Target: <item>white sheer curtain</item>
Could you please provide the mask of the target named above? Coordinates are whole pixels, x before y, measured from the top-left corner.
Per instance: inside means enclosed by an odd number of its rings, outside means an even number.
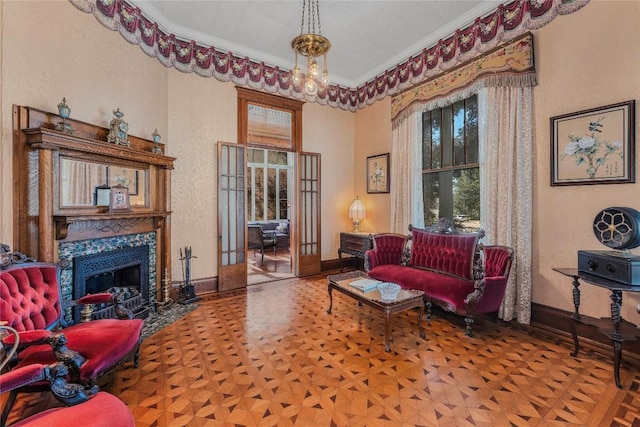
[[[512,247],[515,251],[515,258],[505,296],[498,316],[506,322],[515,318],[519,323],[530,324],[531,305],[531,264],[532,190],[532,87],[497,86],[480,89],[478,93],[479,109],[479,127],[481,190],[481,225],[486,232],[485,243]]]
[[[424,227],[424,207],[422,195],[422,178],[421,174],[422,148],[421,126],[422,115],[421,111],[413,111],[403,120],[398,121],[393,127],[392,136],[391,168],[391,207],[391,231],[396,233],[407,234],[409,224],[419,227]]]
[[[60,172],[61,178],[61,205],[66,206],[89,206],[94,204],[94,192],[96,186],[107,184],[106,175],[106,165],[81,161],[63,159],[61,162]]]

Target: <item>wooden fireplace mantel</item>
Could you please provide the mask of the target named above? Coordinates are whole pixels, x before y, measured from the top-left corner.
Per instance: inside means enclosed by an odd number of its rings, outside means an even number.
[[[62,118],[56,114],[22,106],[13,106],[14,229],[14,250],[24,253],[46,262],[58,262],[58,243],[149,232],[155,232],[157,243],[156,255],[157,271],[166,271],[171,278],[171,229],[170,225],[171,211],[171,172],[175,158],[164,155],[164,144],[129,135],[130,146],[120,146],[107,142],[108,128],[68,119],[74,134],[68,134],[54,130]],[[62,177],[62,159],[106,166],[110,168],[126,168],[134,171],[137,183],[139,172],[145,177],[137,196],[143,200],[126,211],[110,211],[108,206],[98,206],[91,204],[71,205],[62,203],[62,188],[66,182]]]

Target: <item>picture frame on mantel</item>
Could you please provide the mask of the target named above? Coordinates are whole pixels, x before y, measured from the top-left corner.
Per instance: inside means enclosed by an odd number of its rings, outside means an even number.
[[[120,212],[118,213],[126,212],[130,212],[130,205],[129,192],[128,187],[122,185],[119,185],[111,187],[111,195],[109,208],[109,212]]]
[[[623,102],[562,115],[550,118],[551,142],[551,186],[626,183],[635,183],[635,100]]]
[[[390,156],[388,152],[383,154],[377,155],[367,157],[366,171],[367,177],[367,193],[371,194],[380,193],[390,193],[390,165],[389,160]]]

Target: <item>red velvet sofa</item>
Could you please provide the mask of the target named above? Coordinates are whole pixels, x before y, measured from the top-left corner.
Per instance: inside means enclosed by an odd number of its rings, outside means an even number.
[[[485,233],[460,233],[445,222],[443,227],[441,219],[441,226],[428,229],[420,229],[411,227],[409,236],[389,233],[373,235],[374,249],[365,252],[365,270],[370,277],[381,281],[398,283],[403,289],[417,289],[426,292],[424,296],[428,319],[430,319],[432,303],[436,304],[448,311],[465,316],[466,328],[465,335],[472,336],[473,315],[498,311],[505,292],[513,255],[513,249],[502,246],[484,246],[477,242]]]

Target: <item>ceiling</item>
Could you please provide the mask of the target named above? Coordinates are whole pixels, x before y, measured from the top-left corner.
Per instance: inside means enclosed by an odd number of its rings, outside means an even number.
[[[396,0],[376,1],[349,1],[319,0],[322,35],[328,38],[332,45],[327,57],[330,79],[332,83],[354,88],[402,62],[406,58],[450,35],[457,29],[465,27],[477,18],[494,10],[502,2],[496,1],[447,0],[409,1]],[[230,51],[239,56],[247,56],[253,60],[287,69],[293,69],[294,56],[290,41],[301,33],[302,0],[262,0],[242,1],[183,0],[179,1],[153,0],[130,0],[131,4],[139,7],[146,16],[160,25],[166,31],[187,40],[193,40],[202,45],[215,46],[217,50]]]

